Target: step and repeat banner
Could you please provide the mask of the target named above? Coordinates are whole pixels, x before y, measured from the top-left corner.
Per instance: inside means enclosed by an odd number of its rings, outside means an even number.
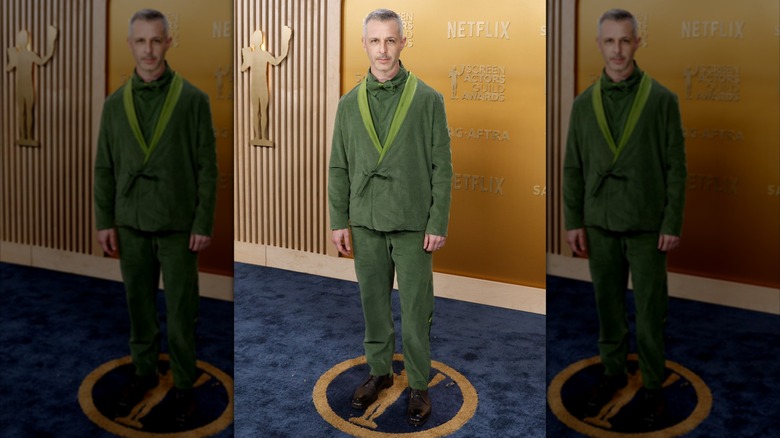
[[[545,29],[545,2],[541,0],[494,0],[487,3],[401,0],[389,5],[380,1],[345,0],[343,5],[342,48],[342,95],[361,81],[368,71],[369,62],[361,43],[363,18],[373,9],[389,7],[399,13],[404,21],[407,44],[400,56],[404,66],[444,96],[452,148],[454,173],[449,234],[446,247],[434,257],[434,270],[441,272],[537,287],[545,285]]]
[[[670,254],[669,267],[676,272],[780,288],[780,3],[776,0],[756,0],[743,5],[729,0],[655,1],[625,0],[618,5],[637,16],[641,43],[636,55],[637,64],[677,95],[680,103],[686,144],[688,169],[687,199],[682,246]],[[577,94],[585,90],[601,73],[603,62],[595,42],[598,19],[603,12],[615,6],[613,1],[590,0],[579,3],[577,46]]]
[[[164,13],[169,21],[172,44],[166,55],[169,65],[190,82],[209,96],[213,121],[217,137],[217,149],[219,172],[215,227],[211,246],[200,254],[199,258],[201,271],[224,275],[232,275],[233,267],[233,81],[234,74],[233,49],[233,2],[229,0],[158,0],[151,6],[145,5],[141,2],[109,1],[109,25],[107,94],[113,93],[131,77],[134,67],[134,61],[127,44],[129,20],[135,12],[143,7],[152,7]]]

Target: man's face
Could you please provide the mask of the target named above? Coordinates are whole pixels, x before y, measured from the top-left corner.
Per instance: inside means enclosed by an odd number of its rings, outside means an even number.
[[[640,39],[633,36],[632,29],[632,22],[629,20],[624,20],[616,21],[607,19],[602,22],[601,29],[601,35],[596,39],[604,61],[607,75],[614,79],[619,78],[624,79],[629,76],[633,69],[634,54],[639,45]]]
[[[390,79],[393,77],[387,77],[398,67],[400,54],[406,42],[406,38],[401,38],[401,31],[396,21],[392,20],[385,21],[371,20],[366,25],[366,31],[362,41],[371,64],[371,70],[374,75],[386,79]]]
[[[133,22],[128,40],[128,44],[134,57],[138,73],[143,76],[158,76],[164,69],[165,55],[171,43],[171,38],[165,35],[163,22],[159,20],[148,21],[139,19]]]

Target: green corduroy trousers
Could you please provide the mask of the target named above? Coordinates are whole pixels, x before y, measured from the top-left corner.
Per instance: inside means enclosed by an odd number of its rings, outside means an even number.
[[[668,313],[668,293],[666,263],[666,254],[657,249],[659,234],[651,232],[617,233],[594,227],[587,227],[587,233],[590,270],[594,287],[600,327],[598,346],[606,376],[625,374],[629,337],[629,329],[626,302],[629,271],[631,275],[636,311],[636,336],[640,370],[645,388],[658,389],[662,387],[665,371],[664,342],[664,328]]]
[[[156,297],[161,272],[163,277],[166,306],[167,336],[171,367],[175,386],[180,389],[192,389],[196,375],[196,358],[195,333],[199,307],[198,272],[198,254],[189,250],[190,232],[160,232],[150,233],[119,226],[118,231],[121,270],[124,282],[131,325],[130,349],[137,376],[148,376],[157,372],[157,363],[160,350],[160,328],[156,303]]]
[[[424,232],[399,231],[395,232],[381,232],[361,227],[352,227],[354,262],[360,290],[365,323],[364,347],[371,375],[388,375],[392,370],[392,358],[395,348],[395,337],[391,301],[391,294],[395,272],[397,276],[401,308],[401,322],[404,362],[410,388],[427,391],[431,364],[430,333],[434,303],[432,267],[432,254],[423,250]]]

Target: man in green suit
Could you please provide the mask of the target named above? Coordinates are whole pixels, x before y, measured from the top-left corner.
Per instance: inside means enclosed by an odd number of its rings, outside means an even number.
[[[196,405],[192,390],[196,377],[195,330],[199,303],[197,254],[210,245],[214,216],[217,176],[216,143],[207,96],[172,70],[164,59],[171,42],[167,19],[158,11],[145,9],[138,12],[131,18],[128,44],[135,60],[134,74],[124,86],[107,98],[103,110],[96,157],[94,190],[98,241],[109,256],[119,254],[121,271],[124,280],[131,325],[130,348],[136,376],[120,397],[117,415],[126,415],[158,382],[157,364],[160,348],[160,334],[156,303],[160,272],[164,278],[170,362],[174,381],[175,417],[181,425],[192,415]]]
[[[399,58],[406,41],[400,16],[392,11],[380,9],[370,13],[364,20],[362,41],[370,62],[370,68],[363,82],[341,98],[337,112],[329,170],[329,206],[333,242],[341,254],[350,255],[354,246],[355,267],[360,288],[365,322],[364,347],[370,371],[369,377],[354,393],[352,407],[364,410],[375,401],[380,391],[393,385],[392,359],[395,343],[391,303],[394,271],[397,275],[401,303],[404,362],[410,387],[407,414],[409,424],[419,426],[429,418],[431,407],[428,386],[431,359],[429,336],[433,310],[432,253],[442,248],[446,241],[450,204],[452,171],[450,143],[442,96],[404,68]]]
[[[686,168],[684,143],[677,97],[641,70],[633,59],[640,42],[635,18],[627,11],[615,9],[607,12],[600,17],[597,43],[605,63],[603,74],[594,84],[575,99],[571,114],[564,166],[564,187],[565,221],[568,242],[575,254],[588,257],[600,323],[599,350],[605,374],[588,401],[588,415],[595,415],[627,381],[626,358],[628,351],[628,331],[625,296],[630,271],[632,277],[636,310],[637,342],[640,368],[643,382],[642,400],[646,421],[651,425],[664,409],[662,389],[665,371],[663,330],[667,315],[668,298],[666,264],[666,253],[679,245],[685,200]]]

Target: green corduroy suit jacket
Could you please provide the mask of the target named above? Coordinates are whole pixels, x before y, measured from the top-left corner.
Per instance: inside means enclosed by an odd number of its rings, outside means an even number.
[[[351,225],[384,232],[399,231],[424,231],[430,235],[447,236],[451,194],[452,171],[450,141],[442,95],[419,80],[411,106],[395,140],[378,166],[379,152],[373,144],[359,112],[358,99],[359,85],[341,98],[336,116],[329,169],[329,205],[331,229],[343,229]],[[359,189],[367,177],[371,178],[361,192]]]
[[[563,188],[565,215],[565,228],[569,230],[592,226],[616,232],[645,231],[680,236],[682,228],[687,174],[684,141],[677,96],[654,80],[649,97],[633,132],[616,162],[612,164],[614,155],[598,126],[592,101],[593,85],[575,99],[572,109],[564,163]]]
[[[96,158],[94,187],[96,224],[98,230],[121,226],[149,232],[175,231],[212,236],[217,182],[216,142],[208,96],[185,80],[181,94],[170,121],[148,161],[144,164],[145,155],[132,131],[125,112],[121,88],[108,97],[103,108]],[[138,116],[148,143],[156,118]],[[145,105],[135,97],[136,112]],[[153,111],[159,113],[159,107]]]

